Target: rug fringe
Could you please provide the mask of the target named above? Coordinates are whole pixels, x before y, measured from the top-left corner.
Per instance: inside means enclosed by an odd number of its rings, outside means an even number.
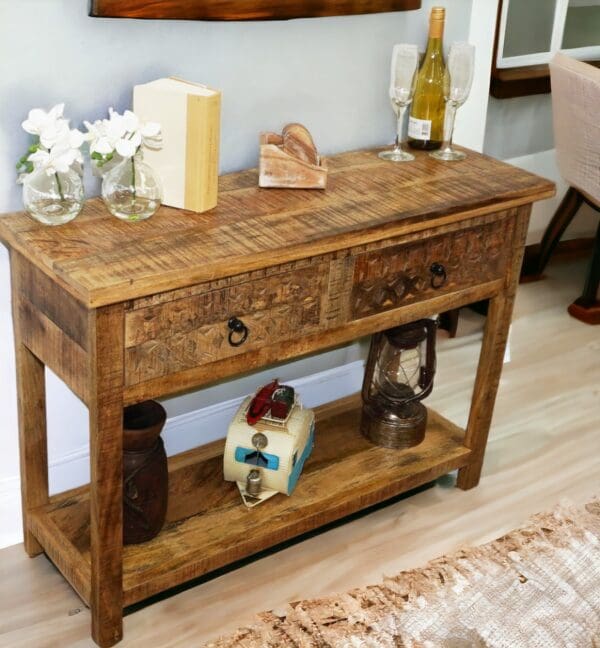
[[[205,648],[381,648],[436,648],[443,644],[421,643],[407,632],[408,622],[447,604],[452,597],[460,599],[462,593],[509,576],[508,582],[527,584],[528,574],[538,574],[529,564],[562,552],[567,560],[574,560],[581,547],[592,548],[597,560],[600,553],[600,499],[595,498],[583,507],[576,507],[566,502],[560,504],[553,512],[534,515],[526,525],[482,546],[462,548],[450,555],[434,559],[423,568],[408,570],[391,577],[384,577],[382,583],[352,590],[344,594],[299,602],[286,606],[281,614],[266,612],[258,615],[259,623],[238,629],[234,634],[206,644]],[[455,637],[443,643],[445,648],[488,646],[487,639],[467,624],[460,625]],[[599,648],[600,609],[592,610],[573,632],[589,633],[588,641],[582,645]]]

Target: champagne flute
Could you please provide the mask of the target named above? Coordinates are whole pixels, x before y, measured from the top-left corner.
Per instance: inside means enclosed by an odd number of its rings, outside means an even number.
[[[416,82],[416,74],[419,57],[417,46],[409,44],[398,44],[393,47],[391,73],[391,80],[389,93],[392,106],[397,118],[397,132],[394,149],[379,152],[379,157],[386,160],[397,162],[410,161],[415,159],[413,155],[403,150],[401,145],[402,141],[404,118],[405,113],[413,98]]]
[[[461,160],[466,157],[466,153],[452,149],[452,141],[456,112],[458,108],[464,104],[469,95],[473,78],[475,47],[467,42],[452,43],[450,48],[444,81],[444,96],[446,104],[444,123],[444,140],[440,149],[429,154],[433,158],[444,161],[452,161]]]

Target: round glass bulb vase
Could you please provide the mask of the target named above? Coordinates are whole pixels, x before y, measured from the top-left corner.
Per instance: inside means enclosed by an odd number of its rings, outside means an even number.
[[[73,220],[80,212],[84,203],[84,190],[81,176],[71,168],[66,172],[59,172],[49,175],[42,168],[28,175],[23,182],[23,202],[26,210],[33,218],[46,225],[61,225]]]
[[[159,177],[152,168],[143,162],[142,156],[139,151],[134,157],[125,159],[104,175],[102,186],[102,196],[106,205],[111,213],[121,220],[132,221],[144,220],[152,216],[159,208],[162,198],[162,187]]]

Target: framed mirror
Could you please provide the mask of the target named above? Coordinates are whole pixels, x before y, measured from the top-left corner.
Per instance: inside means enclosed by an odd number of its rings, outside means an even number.
[[[91,0],[89,15],[99,17],[162,19],[214,20],[276,20],[309,17],[372,13],[412,10],[421,8],[421,0]]]

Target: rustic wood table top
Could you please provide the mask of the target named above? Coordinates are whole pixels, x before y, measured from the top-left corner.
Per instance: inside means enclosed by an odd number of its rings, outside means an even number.
[[[198,214],[163,206],[150,220],[134,223],[123,222],[110,215],[100,198],[88,200],[81,215],[69,224],[54,228],[39,224],[23,212],[0,217],[0,240],[19,252],[89,308],[100,306],[290,261],[428,228],[429,222],[443,218],[447,223],[553,196],[554,186],[552,182],[475,152],[459,163],[442,163],[420,152],[413,164],[395,164],[378,159],[376,150],[364,150],[329,157],[329,178],[327,191],[309,190],[262,189],[257,186],[258,174],[256,169],[220,177],[219,205],[209,212]]]

